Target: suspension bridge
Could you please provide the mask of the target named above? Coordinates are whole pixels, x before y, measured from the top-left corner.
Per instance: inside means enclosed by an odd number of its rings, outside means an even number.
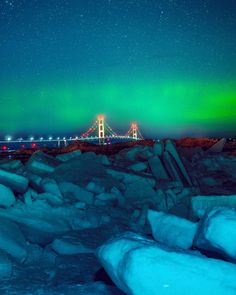
[[[66,146],[71,143],[75,141],[84,141],[97,142],[101,145],[107,144],[113,141],[121,141],[138,140],[142,140],[143,137],[138,127],[138,124],[134,122],[131,125],[128,131],[123,135],[116,133],[110,126],[105,119],[104,115],[99,115],[94,122],[90,128],[79,136],[63,137],[53,137],[51,136],[47,138],[42,137],[38,138],[33,137],[33,136],[27,139],[19,138],[15,139],[9,136],[4,140],[0,140],[0,146],[1,150],[6,151],[10,149],[14,146],[17,146],[21,148],[29,148],[27,147],[36,148],[37,146],[48,145],[55,145],[59,147]]]

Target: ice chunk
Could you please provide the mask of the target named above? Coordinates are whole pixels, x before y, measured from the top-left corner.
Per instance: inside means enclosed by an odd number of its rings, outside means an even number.
[[[81,155],[81,151],[79,150],[77,150],[75,151],[63,154],[60,154],[56,156],[56,158],[64,162],[65,162]]]
[[[138,181],[136,181],[127,185],[126,184],[126,189],[124,195],[126,199],[133,200],[140,200],[151,199],[155,199],[156,195],[156,193],[154,189],[153,189],[148,181],[148,179],[141,179]]]
[[[154,242],[137,235],[126,235],[108,242],[98,249],[98,254],[99,260],[116,285],[127,294],[132,295],[152,295],[156,294],[185,295],[200,295],[198,294],[211,295],[213,291],[215,295],[220,295],[224,294],[231,295],[235,295],[236,287],[236,265],[226,262],[201,256],[194,255],[190,252],[176,251],[170,251],[167,247],[162,247]]]
[[[59,206],[63,204],[63,200],[62,197],[59,196],[54,194],[48,193],[37,194],[37,199],[42,200],[46,200],[50,205],[55,206]]]
[[[138,162],[128,167],[130,169],[136,172],[141,172],[146,170],[147,168],[147,164],[143,162]]]
[[[23,262],[25,259],[27,255],[27,245],[25,239],[20,230],[18,226],[14,223],[6,219],[2,218],[0,218],[0,249],[5,251],[19,262]]]
[[[151,171],[154,177],[159,180],[162,179],[169,179],[169,177],[165,168],[161,160],[158,156],[157,156],[150,158],[148,161]]]
[[[185,167],[179,154],[176,149],[175,145],[174,144],[171,140],[167,140],[165,143],[165,151],[169,153],[175,161],[178,167],[186,181],[189,185],[192,185],[192,182],[188,173]]]
[[[87,190],[94,193],[99,194],[104,192],[105,190],[104,186],[102,186],[98,181],[94,182],[96,181],[90,181],[86,187]]]
[[[40,151],[36,151],[31,157],[26,166],[27,170],[31,172],[32,173],[42,176],[48,175],[48,174],[52,173],[55,169],[61,162],[60,160],[46,154]]]
[[[171,179],[182,183],[183,186],[183,177],[181,177],[181,175],[179,171],[178,166],[169,152],[165,151],[164,150],[163,158],[164,166],[165,166],[167,171],[171,178]]]
[[[1,251],[0,252],[0,278],[7,278],[11,276],[12,274],[12,263],[5,253]]]
[[[24,201],[24,203],[27,205],[31,205],[33,201],[32,197],[31,190],[29,190],[23,195]]]
[[[226,143],[226,138],[223,138],[221,139],[216,143],[209,148],[206,152],[209,153],[218,153],[222,152]]]
[[[84,210],[87,208],[87,204],[84,202],[79,201],[79,202],[76,203],[75,206],[77,209]]]
[[[119,206],[124,206],[125,204],[125,199],[123,195],[121,194],[120,190],[116,187],[112,187],[110,191],[111,193],[111,194],[115,195],[118,201]]]
[[[100,163],[98,158],[95,153],[95,158],[91,158],[90,153],[86,153],[81,155],[81,157],[76,158],[63,163],[56,168],[52,178],[56,179],[59,182],[67,181],[76,184],[84,186],[94,177],[97,177],[98,179],[107,177],[106,176],[106,170],[104,166]]]
[[[234,209],[224,208],[215,208],[208,213],[207,213],[201,221],[199,229],[194,242],[195,246],[203,250],[207,250],[218,253],[225,257],[230,259],[236,262],[236,212]]]
[[[133,161],[134,162],[137,158],[138,153],[140,152],[141,148],[140,146],[135,146],[129,149],[125,149],[120,152],[120,156],[121,154],[125,159],[129,161]]]
[[[41,186],[44,192],[56,195],[57,196],[59,197],[57,198],[62,198],[61,192],[56,181],[53,179],[47,178],[43,178],[41,182]]]
[[[0,168],[6,170],[11,171],[15,171],[22,168],[23,166],[23,165],[20,160],[13,160],[5,159],[0,161]]]
[[[93,204],[93,193],[90,192],[84,189],[79,186],[69,182],[60,182],[59,185],[60,190],[64,197],[68,197],[68,195],[72,195],[75,199],[86,203],[87,204]]]
[[[0,183],[10,188],[15,192],[19,193],[23,193],[27,191],[29,181],[28,180],[28,179],[23,176],[10,172],[0,169]]]
[[[38,192],[42,192],[43,191],[41,185],[42,177],[41,177],[38,175],[32,173],[28,173],[27,178],[28,176],[29,181],[29,185]]]
[[[73,255],[85,253],[94,253],[94,250],[84,246],[78,238],[74,236],[64,236],[64,237],[54,240],[52,244],[51,245],[52,249],[57,253],[61,255]]]
[[[140,151],[139,153],[138,151],[137,158],[143,161],[145,161],[152,157],[153,155],[154,154],[150,151],[150,147],[146,146],[143,146],[141,150]]]
[[[196,233],[197,229],[197,224],[194,223],[182,218],[172,215],[161,212],[154,211],[152,210],[148,210],[148,220],[151,226],[152,234],[156,241],[165,244],[171,248],[190,249],[193,244],[194,237]]]
[[[97,195],[95,199],[95,205],[98,206],[105,206],[109,204],[111,205],[115,205],[115,203],[118,203],[117,196],[115,194],[107,193],[102,193],[98,195]]]
[[[111,164],[111,163],[109,159],[106,155],[100,155],[99,158],[102,164],[106,166],[112,165]]]
[[[227,196],[196,196],[191,198],[191,202],[192,212],[194,216],[199,218],[203,217],[206,212],[209,211],[215,207],[222,207],[235,208],[236,210],[236,195],[229,195]]]
[[[28,254],[26,260],[24,262],[25,266],[26,265],[38,264],[42,262],[43,255],[44,249],[38,245],[36,244],[28,244],[27,250]]]
[[[129,184],[138,181],[145,181],[151,185],[151,187],[154,187],[156,183],[155,179],[150,177],[141,176],[137,174],[131,173],[127,171],[125,171],[121,169],[115,168],[117,169],[112,168],[114,169],[109,168],[108,170],[107,168],[107,173],[111,175],[116,179],[121,181],[125,184]]]
[[[114,200],[116,199],[116,196],[113,194],[109,193],[102,193],[98,195],[97,194],[96,199],[103,201],[107,201]]]
[[[161,157],[163,154],[164,150],[164,146],[163,142],[157,142],[159,143],[155,143],[153,147],[153,153],[156,157],[157,156]]]
[[[31,206],[27,206],[23,205],[22,207],[16,208],[13,207],[8,209],[0,210],[0,216],[8,219],[17,223],[19,227],[24,235],[27,241],[39,244],[44,245],[49,243],[59,236],[60,236],[71,230],[71,228],[63,215],[63,214],[66,209],[60,209],[53,211],[51,207],[45,203],[41,204],[41,203],[35,201]],[[69,212],[72,215],[73,212],[70,209]]]
[[[1,184],[0,185],[0,208],[1,206],[4,207],[9,207],[14,204],[15,200],[15,197],[12,191],[7,187]]]

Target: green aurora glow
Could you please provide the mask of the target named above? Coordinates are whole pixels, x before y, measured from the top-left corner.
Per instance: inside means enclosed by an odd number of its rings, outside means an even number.
[[[145,137],[185,136],[235,136],[236,124],[236,1],[232,0],[110,0],[36,0],[32,1],[20,0],[0,1],[0,136],[59,135],[78,135],[89,128],[98,114],[103,113],[111,127],[120,134],[124,134],[132,121],[137,121],[141,131]]]
[[[98,113],[105,114],[110,125],[122,133],[128,129],[131,120],[137,121],[144,133],[154,136],[163,135],[183,135],[192,134],[199,135],[223,133],[225,131],[233,133],[236,122],[236,83],[230,82],[212,82],[167,80],[159,81],[141,81],[100,82],[96,84],[82,83],[60,83],[56,86],[35,87],[22,89],[16,87],[10,91],[7,87],[3,93],[5,100],[4,108],[0,108],[0,128],[8,133],[33,132],[44,134],[48,132],[67,133],[79,133],[86,129]]]

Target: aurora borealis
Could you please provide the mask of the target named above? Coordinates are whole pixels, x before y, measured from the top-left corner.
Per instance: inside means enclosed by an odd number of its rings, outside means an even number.
[[[201,0],[197,1],[183,0],[67,0],[2,0],[0,4],[0,37],[1,68],[0,75],[0,134],[70,134],[77,134],[87,129],[98,113],[104,113],[109,123],[117,131],[124,134],[132,120],[136,120],[145,136],[216,136],[234,136],[236,127],[236,4],[234,0]]]

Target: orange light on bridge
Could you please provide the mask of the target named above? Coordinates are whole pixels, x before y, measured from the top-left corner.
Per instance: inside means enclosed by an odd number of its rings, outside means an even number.
[[[133,129],[137,129],[137,123],[133,122],[131,125],[131,126]]]
[[[98,115],[98,120],[104,120],[104,115]]]

